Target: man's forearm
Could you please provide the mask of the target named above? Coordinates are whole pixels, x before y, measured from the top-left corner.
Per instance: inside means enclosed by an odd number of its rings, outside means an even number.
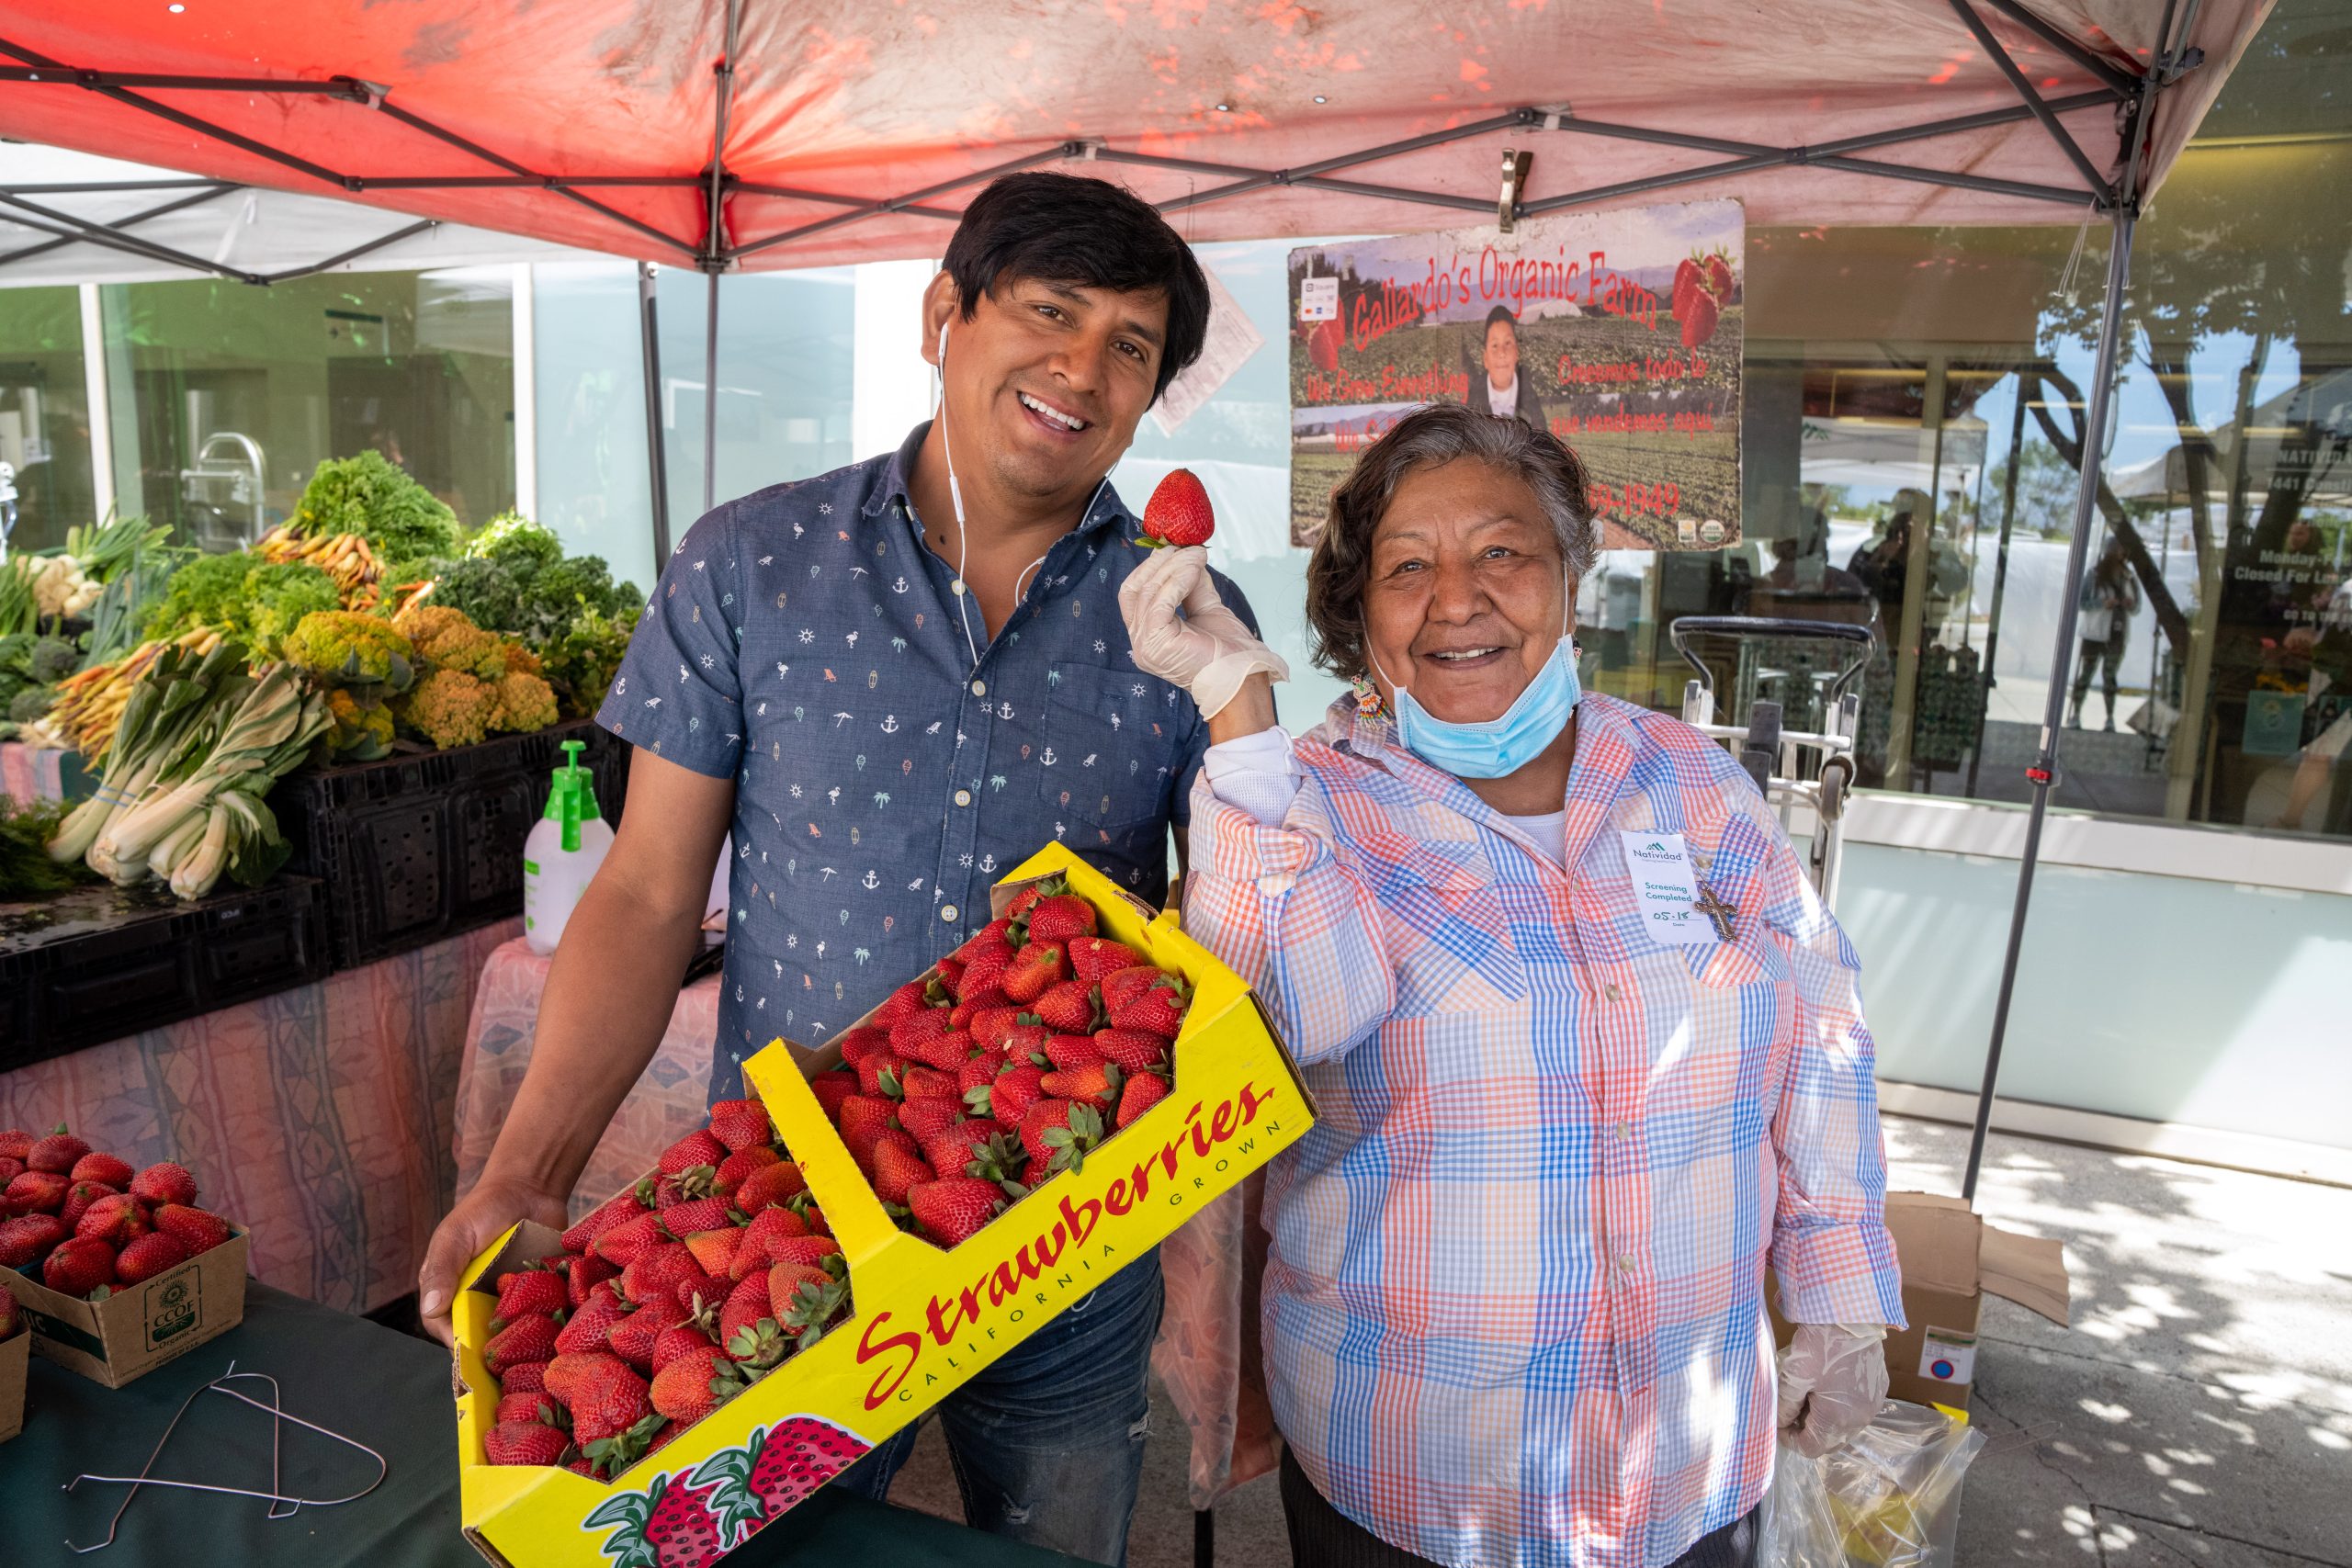
[[[698,944],[699,911],[650,914],[628,885],[602,875],[593,882],[568,923],[542,996],[529,1067],[484,1170],[484,1179],[516,1179],[538,1190],[563,1195],[571,1190],[608,1124],[657,1049],[673,1012],[684,970]]]

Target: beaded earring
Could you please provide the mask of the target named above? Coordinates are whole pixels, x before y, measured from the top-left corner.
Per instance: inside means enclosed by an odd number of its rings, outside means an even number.
[[[1360,674],[1351,680],[1351,694],[1362,716],[1377,716],[1385,711],[1385,701],[1377,686],[1365,675]]]

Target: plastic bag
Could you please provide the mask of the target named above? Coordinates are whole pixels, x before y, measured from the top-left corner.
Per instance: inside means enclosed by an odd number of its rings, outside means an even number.
[[[1889,1400],[1869,1426],[1847,1444],[1815,1461],[1780,1447],[1773,1479],[1763,1502],[1759,1533],[1758,1568],[1956,1568],[1956,1539],[1961,1485],[1967,1467],[1985,1442],[1983,1433],[1926,1406]]]

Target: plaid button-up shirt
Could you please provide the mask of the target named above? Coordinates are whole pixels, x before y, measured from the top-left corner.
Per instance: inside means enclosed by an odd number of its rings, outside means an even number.
[[[1856,957],[1755,788],[1719,746],[1672,718],[1587,695],[1566,798],[1565,873],[1464,784],[1392,744],[1389,726],[1343,702],[1295,750],[1304,782],[1276,827],[1195,785],[1186,928],[1256,987],[1321,1106],[1317,1125],[1269,1172],[1263,1325],[1269,1388],[1277,1422],[1318,1491],[1387,1542],[1443,1563],[1654,1567],[1758,1504],[1773,1466],[1775,1369],[1763,1292],[1769,1264],[1792,1321],[1902,1323],[1896,1259],[1882,1217],[1883,1159]],[[1706,886],[1738,908],[1730,941],[1667,946],[1645,931],[1619,833],[1682,833]]]

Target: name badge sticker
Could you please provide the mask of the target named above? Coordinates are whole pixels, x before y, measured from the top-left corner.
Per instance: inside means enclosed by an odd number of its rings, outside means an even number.
[[[1653,940],[1668,944],[1715,944],[1718,936],[1712,923],[1693,908],[1697,891],[1685,840],[1679,833],[1620,833],[1643,925]]]

